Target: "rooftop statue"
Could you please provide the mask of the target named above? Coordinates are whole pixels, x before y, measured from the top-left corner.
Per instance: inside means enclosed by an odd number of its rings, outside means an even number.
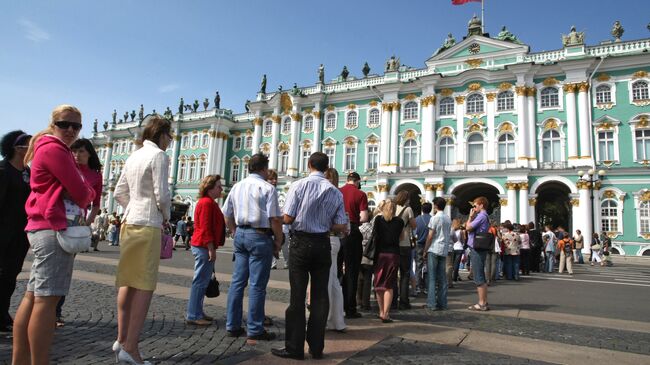
[[[624,32],[624,29],[621,24],[620,21],[616,20],[611,31],[612,36],[614,36],[615,40],[615,42],[620,42],[621,40],[621,38]]]
[[[216,109],[220,109],[220,103],[221,99],[218,91],[217,90],[214,100],[214,105]]]
[[[318,75],[319,83],[324,84],[324,68],[323,64],[320,64],[318,71]]]
[[[97,119],[95,119],[93,125],[93,132],[96,133],[98,132],[98,123]]]
[[[115,108],[112,114],[112,124],[116,124],[117,118],[117,113]]]
[[[291,93],[294,96],[304,96],[304,95],[303,91],[299,88],[298,87],[296,83],[294,83]]]
[[[263,94],[267,93],[266,92],[267,81],[267,77],[266,74],[264,74],[261,83],[261,87],[259,92]]]
[[[142,103],[140,106],[140,107],[138,116],[140,121],[144,120],[144,108]]]
[[[124,114],[124,117],[123,122],[126,122],[124,123],[128,122],[128,120],[129,114],[127,110]]]
[[[104,121],[103,126],[104,131],[108,129],[109,124],[108,121]]]
[[[346,81],[349,75],[349,70],[348,72],[347,66],[344,66],[340,75],[342,77],[343,81]]]
[[[385,72],[393,72],[398,71],[398,69],[400,65],[400,59],[395,57],[394,54],[386,63],[386,67]]]
[[[130,113],[131,118],[131,122],[133,122],[135,120],[136,114],[135,110],[132,110],[131,115]]]
[[[518,44],[522,44],[522,43],[514,34],[507,30],[506,26],[503,26],[496,38],[503,41],[506,41]]]
[[[250,110],[250,100],[246,100],[245,104],[245,108],[246,112],[249,112]]]
[[[203,102],[204,110],[205,112],[209,106],[209,102],[208,98],[205,98]]]
[[[363,68],[362,67],[362,72],[365,78],[366,77],[367,77],[371,69],[370,68],[367,62],[365,62]]]
[[[455,39],[452,35],[452,33],[448,33],[448,35],[443,44],[440,48],[437,49],[434,55],[436,55],[450,48],[456,44],[456,40]]]
[[[193,112],[197,112],[198,109],[200,105],[198,99],[195,99],[195,102],[193,104]]]
[[[181,96],[179,107],[178,110],[179,114],[183,114],[184,110],[184,100]]]
[[[167,119],[171,120],[173,116],[172,113],[171,109],[167,106],[165,111],[164,113],[164,117]]]
[[[468,23],[468,38],[469,36],[478,35],[482,35],[482,23],[480,19],[475,15],[474,15],[470,21]]]
[[[283,90],[283,87],[284,86],[280,85],[278,87],[278,91],[280,94]]]
[[[191,114],[192,110],[192,105],[188,104],[186,104],[185,106],[184,104],[185,112],[190,112]]]
[[[568,35],[562,35],[563,46],[567,47],[568,46],[580,45],[584,44],[584,32],[577,32],[575,26],[572,26]]]

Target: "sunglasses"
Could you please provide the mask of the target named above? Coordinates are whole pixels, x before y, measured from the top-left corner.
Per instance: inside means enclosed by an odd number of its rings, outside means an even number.
[[[57,121],[53,123],[55,124],[54,125],[59,128],[65,130],[71,127],[74,131],[78,131],[82,128],[82,124],[80,123],[71,122],[67,121]]]

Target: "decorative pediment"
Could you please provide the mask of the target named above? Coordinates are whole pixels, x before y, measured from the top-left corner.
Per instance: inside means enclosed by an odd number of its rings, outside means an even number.
[[[507,59],[518,56],[523,56],[529,52],[528,46],[486,37],[479,35],[473,35],[456,44],[448,49],[441,52],[429,58],[425,63],[430,68],[434,68],[443,65],[447,65],[455,63],[463,63],[469,60],[475,60],[480,59],[484,61],[487,59]]]
[[[644,114],[642,114],[637,116],[630,121],[630,124],[634,125],[637,128],[645,128],[650,127],[650,115]]]
[[[365,141],[366,141],[366,144],[375,144],[379,143],[380,139],[379,138],[376,134],[373,133],[368,136]]]
[[[593,125],[596,130],[612,130],[616,127],[622,123],[618,120],[613,118],[608,115],[604,115],[593,122]]]
[[[331,147],[336,145],[336,141],[330,137],[328,137],[328,138],[322,141],[322,144],[327,147]]]

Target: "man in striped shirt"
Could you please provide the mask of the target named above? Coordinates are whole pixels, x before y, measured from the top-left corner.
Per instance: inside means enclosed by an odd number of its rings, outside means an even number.
[[[291,224],[290,237],[290,245],[291,259],[289,263],[289,275],[291,291],[290,304],[286,311],[286,325],[285,348],[271,350],[274,355],[285,358],[303,359],[305,336],[310,348],[309,351],[314,359],[322,358],[324,346],[324,335],[329,308],[328,289],[328,281],[331,262],[329,231],[349,233],[348,220],[345,214],[342,193],[323,176],[328,166],[328,157],[319,151],[310,156],[308,164],[311,175],[292,184],[284,206],[284,224]],[[307,285],[311,276],[311,294],[309,321],[305,332],[305,302]]]
[[[249,302],[247,325],[248,338],[252,340],[272,340],[277,336],[263,328],[266,289],[270,274],[272,256],[277,258],[282,242],[282,222],[276,188],[266,181],[268,169],[268,158],[259,152],[253,156],[249,163],[249,176],[233,186],[224,204],[224,214],[228,228],[234,236],[234,252],[235,260],[231,285],[228,291],[226,330],[231,337],[238,337],[244,333],[242,326],[242,305],[244,292],[250,277]],[[274,242],[271,237],[276,237]]]

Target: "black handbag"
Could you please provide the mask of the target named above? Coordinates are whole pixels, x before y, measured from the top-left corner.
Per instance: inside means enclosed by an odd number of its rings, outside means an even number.
[[[495,238],[493,234],[488,232],[476,232],[473,243],[474,249],[480,251],[485,251],[493,249],[495,244]]]
[[[376,247],[376,223],[373,218],[373,225],[372,232],[368,241],[363,251],[363,256],[370,260],[374,260],[375,259]]]
[[[213,271],[213,274],[206,290],[205,296],[209,298],[215,298],[219,296],[220,294],[220,290],[219,285],[220,285]]]

